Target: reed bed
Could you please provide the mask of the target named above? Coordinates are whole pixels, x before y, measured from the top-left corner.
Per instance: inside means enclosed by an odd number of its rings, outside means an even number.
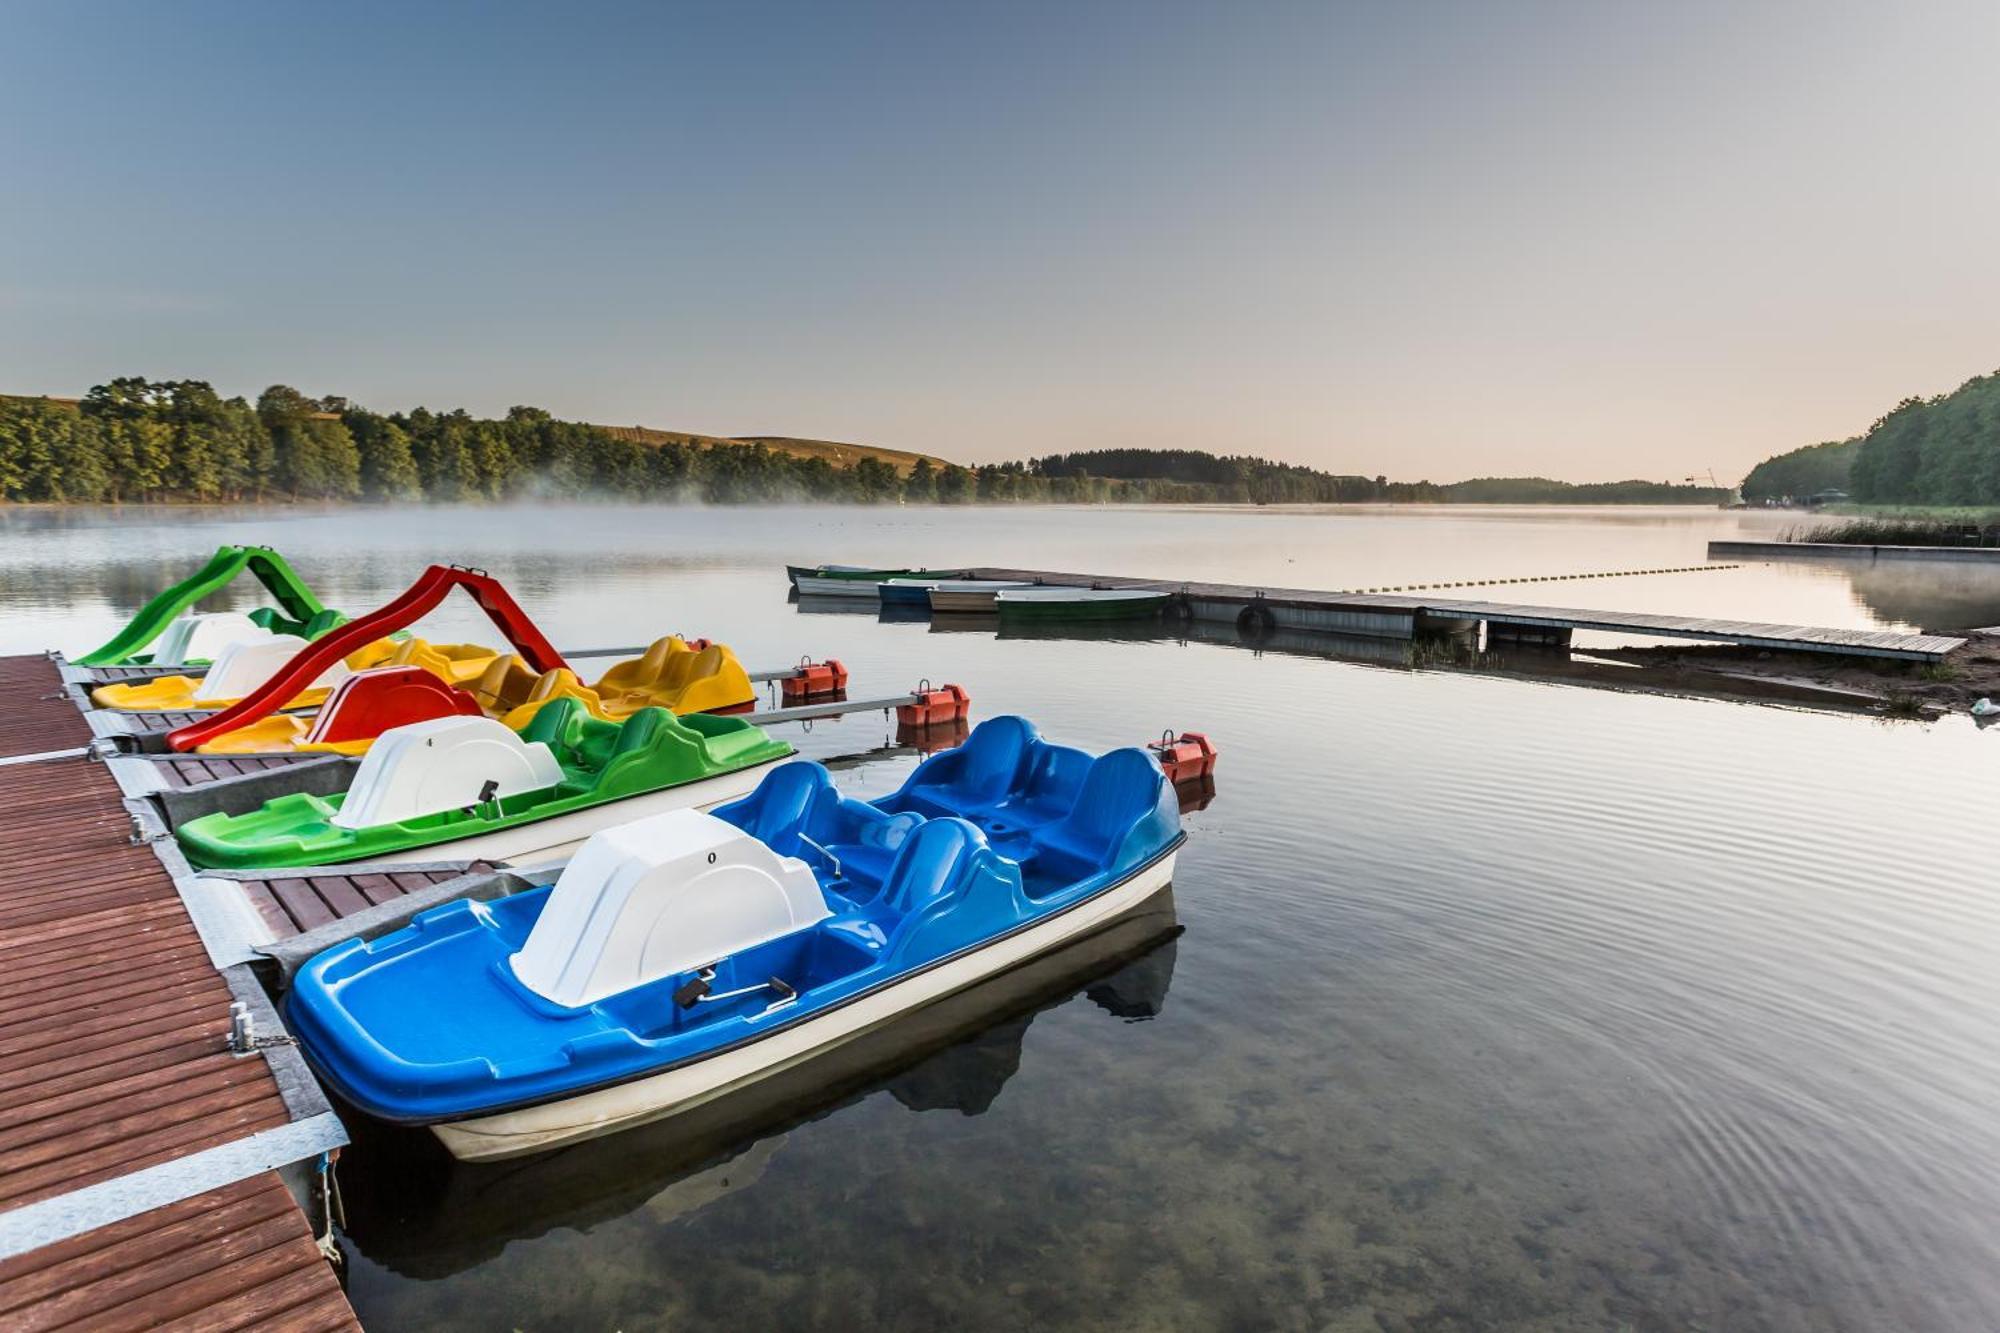
[[[1788,542],[1863,545],[1891,545],[1957,547],[2000,547],[2000,519],[1972,522],[1938,519],[1881,517],[1877,518],[1856,518],[1828,524],[1814,524],[1786,529],[1781,539]]]

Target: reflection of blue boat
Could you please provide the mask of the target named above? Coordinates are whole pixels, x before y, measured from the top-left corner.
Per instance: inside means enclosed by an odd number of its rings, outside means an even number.
[[[313,1062],[352,1103],[384,1119],[429,1125],[460,1158],[509,1157],[692,1109],[1099,928],[1168,883],[1181,836],[1173,791],[1145,751],[1124,748],[1098,757],[1043,742],[1026,720],[1002,716],[980,726],[962,747],[926,759],[898,792],[869,804],[841,797],[820,765],[801,761],[774,770],[750,797],[708,815],[678,811],[596,834],[553,886],[486,903],[457,902],[421,915],[408,928],[374,941],[345,943],[318,956],[300,972],[288,1007]]]

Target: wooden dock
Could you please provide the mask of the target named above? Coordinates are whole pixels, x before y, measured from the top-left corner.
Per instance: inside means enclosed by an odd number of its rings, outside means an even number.
[[[981,568],[975,577],[1033,581],[1055,586],[1155,589],[1175,595],[1175,608],[1195,620],[1235,624],[1247,632],[1287,629],[1404,639],[1430,632],[1485,629],[1490,639],[1565,645],[1574,629],[1729,644],[1772,650],[1936,662],[1965,644],[1966,638],[1915,633],[1845,629],[1441,597],[1427,591],[1362,593],[1162,580],[1021,569]]]
[[[0,1328],[353,1329],[357,1322],[282,1171],[310,1180],[311,1164],[346,1141],[343,1130],[294,1048],[281,1042],[244,1056],[229,1051],[230,1005],[247,1003],[265,1037],[282,1037],[276,1015],[246,967],[217,968],[144,821],[101,760],[84,752],[93,734],[48,658],[0,658],[0,682],[11,702],[0,728]]]

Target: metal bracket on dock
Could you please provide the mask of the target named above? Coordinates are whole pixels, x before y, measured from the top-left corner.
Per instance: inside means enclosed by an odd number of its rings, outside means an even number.
[[[228,1049],[232,1056],[240,1058],[258,1054],[267,1049],[298,1046],[297,1038],[287,1033],[270,1036],[259,1036],[255,1030],[255,1019],[246,1002],[238,1000],[230,1004],[230,1030],[228,1036]]]
[[[173,836],[165,830],[148,830],[144,820],[136,813],[128,810],[131,828],[127,840],[130,846],[147,846],[169,840]]]

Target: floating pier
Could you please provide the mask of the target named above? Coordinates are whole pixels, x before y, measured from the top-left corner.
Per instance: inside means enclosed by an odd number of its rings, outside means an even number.
[[[1866,545],[1862,544],[1768,541],[1711,541],[1707,547],[1710,559],[1807,559],[1882,560],[1949,562],[2000,565],[2000,548],[1975,546]]]
[[[1857,630],[1437,597],[1426,591],[1357,593],[1149,579],[1035,570],[988,568],[975,571],[978,578],[1013,579],[1059,586],[1150,589],[1175,595],[1171,608],[1197,621],[1234,624],[1250,633],[1292,629],[1408,640],[1424,633],[1486,630],[1489,640],[1566,646],[1574,629],[1731,644],[1775,650],[1936,662],[1968,642],[1965,638],[1900,632]]]
[[[13,701],[0,731],[0,924],[0,1326],[12,1328],[181,1326],[206,1330],[360,1328],[293,1189],[312,1199],[321,1157],[345,1144],[345,1134],[247,966],[218,964],[207,948],[172,872],[152,844],[163,831],[143,804],[127,801],[106,765],[86,751],[93,736],[47,657],[0,658],[0,685]],[[256,1037],[247,1053],[231,1052],[232,1007],[241,1004]]]

